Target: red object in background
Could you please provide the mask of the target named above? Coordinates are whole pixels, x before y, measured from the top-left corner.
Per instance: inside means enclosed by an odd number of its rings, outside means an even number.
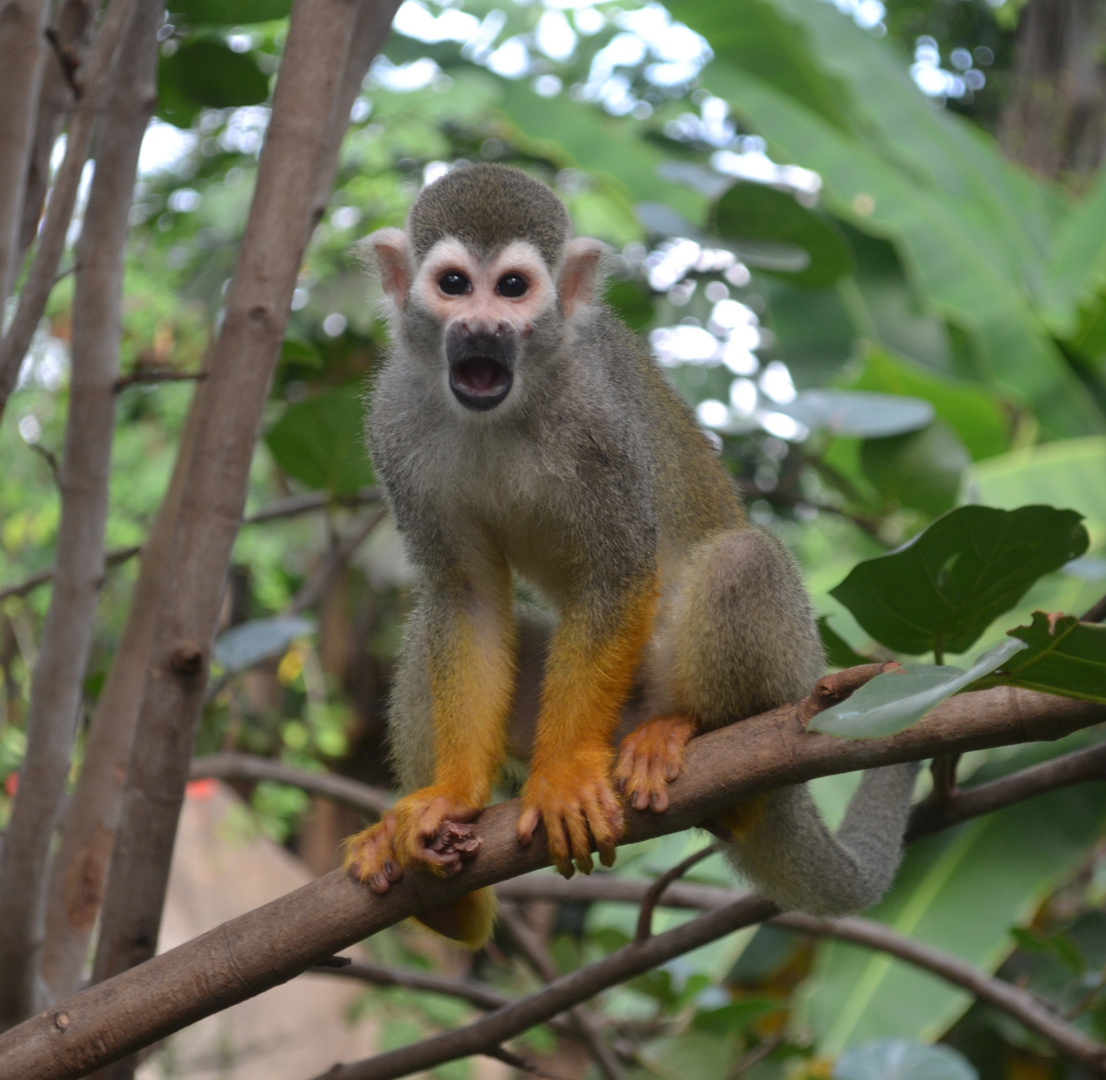
[[[5,778],[3,786],[6,794],[10,797],[14,797],[18,788],[19,780],[19,776],[18,771],[14,771]]]
[[[204,800],[212,798],[216,791],[217,781],[210,778],[191,780],[186,786],[186,797],[199,800]]]

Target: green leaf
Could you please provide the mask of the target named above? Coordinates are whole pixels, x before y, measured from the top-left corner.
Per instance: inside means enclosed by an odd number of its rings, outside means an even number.
[[[873,663],[873,659],[858,652],[840,635],[829,626],[829,616],[823,615],[818,618],[817,623],[820,636],[826,655],[827,663],[833,667],[846,668]]]
[[[1001,683],[1088,701],[1106,704],[1106,625],[1082,623],[1073,614],[1054,620],[1046,613],[1034,612],[1031,625],[1010,630],[1008,635],[1029,647],[1003,666]]]
[[[1026,506],[1010,512],[982,506],[965,506],[948,513],[896,551],[861,563],[830,593],[848,608],[863,628],[882,644],[906,654],[964,652],[975,642],[998,615],[1014,606],[1036,580],[1086,551],[1089,540],[1078,513],[1046,506]]]
[[[863,365],[858,374],[841,384],[843,388],[911,396],[928,401],[934,406],[938,417],[951,427],[976,462],[1008,451],[1010,443],[1010,426],[1008,414],[994,394],[976,384],[939,375],[906,358],[879,347],[869,346],[863,354]]]
[[[836,1062],[833,1073],[833,1080],[978,1080],[978,1072],[960,1053],[947,1046],[923,1044],[900,1039],[883,1039],[847,1051]]]
[[[797,284],[818,288],[828,286],[852,271],[855,262],[845,236],[830,218],[801,204],[793,195],[760,183],[738,181],[722,196],[714,209],[713,226],[719,235],[738,244],[769,242],[790,245],[805,252],[807,265],[790,274],[790,280]]]
[[[277,463],[284,471],[314,489],[325,489],[337,495],[348,495],[373,482],[373,473],[364,444],[363,433],[364,408],[359,387],[344,387],[289,406],[265,435],[265,440]]]
[[[926,665],[882,673],[862,686],[846,700],[816,715],[807,729],[846,738],[861,739],[892,735],[913,725],[944,700],[992,672],[1026,646],[1020,642],[1008,641],[984,654],[967,671],[951,666]]]
[[[322,358],[316,346],[308,340],[288,337],[283,340],[280,356],[280,363],[286,363],[290,362],[314,368],[320,368],[324,365]]]
[[[799,392],[791,402],[775,406],[777,410],[797,420],[812,430],[824,430],[838,435],[878,438],[916,430],[930,424],[934,417],[934,409],[929,403],[914,398],[854,391],[817,389]]]
[[[311,620],[296,616],[277,616],[277,617],[253,620],[231,628],[219,637],[214,646],[214,658],[227,673],[239,672],[254,666],[264,660],[283,655],[294,640],[313,634],[316,624]]]
[[[287,18],[291,8],[291,0],[171,0],[169,7],[171,21],[175,23],[184,22],[194,25],[203,24],[226,25],[241,25]]]
[[[258,67],[254,58],[248,53],[237,53],[224,44],[207,38],[183,43],[171,56],[161,58],[158,74],[159,96],[163,91],[178,99],[182,98],[196,106],[215,108],[224,108],[260,104],[269,97],[269,79]]]
[[[1009,453],[982,463],[977,470],[977,482],[981,500],[989,505],[1010,509],[1034,503],[1046,503],[1072,507],[1084,515],[1088,528],[1097,546],[1106,541],[1106,458],[1106,437],[1057,441]]]
[[[924,429],[903,434],[864,441],[861,450],[861,463],[866,475],[876,489],[888,502],[918,510],[931,517],[936,517],[949,510],[956,504],[965,472],[971,464],[971,457],[951,428],[938,419]]]
[[[1054,332],[1060,337],[1070,337],[1075,331],[1080,306],[1091,301],[1099,290],[1106,286],[1106,170],[1100,170],[1095,184],[1090,193],[1068,213],[1057,230],[1045,291],[1045,313]]]
[[[1084,863],[1088,846],[1097,839],[1106,807],[1106,786],[1089,784],[1065,789],[975,820],[910,846],[890,895],[867,915],[912,939],[942,949],[983,970],[994,971],[1010,950],[1009,926],[1030,920],[1044,898]],[[803,985],[800,1023],[809,1023],[819,1037],[821,1051],[832,1054],[874,1038],[891,1036],[922,1040],[937,1038],[971,1004],[972,996],[911,965],[871,950],[840,942],[821,944],[811,978]],[[1072,748],[1070,743],[1022,748],[1003,763],[1002,771],[988,770],[987,779],[1051,758]]]

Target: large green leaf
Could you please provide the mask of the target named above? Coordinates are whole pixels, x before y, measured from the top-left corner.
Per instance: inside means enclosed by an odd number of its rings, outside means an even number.
[[[865,440],[861,449],[861,463],[865,473],[877,491],[891,504],[917,509],[930,517],[935,517],[949,510],[956,504],[965,472],[971,464],[971,457],[953,430],[939,418],[922,430],[882,438]]]
[[[269,93],[269,80],[249,53],[236,53],[223,43],[205,38],[184,43],[170,56],[161,58],[158,71],[159,114],[178,126],[186,126],[190,121],[189,112],[194,113],[199,107],[224,108],[258,104],[267,100]]]
[[[1030,626],[1010,630],[1010,636],[1025,643],[1029,648],[1016,654],[1004,665],[1002,682],[1035,690],[1106,704],[1106,626],[1079,622],[1076,616],[1068,616],[1054,620],[1044,613],[1035,611]]]
[[[1060,337],[1070,337],[1075,331],[1080,304],[1090,302],[1097,292],[1106,285],[1106,169],[1100,171],[1095,186],[1084,200],[1070,211],[1057,230],[1054,249],[1046,282],[1044,312],[1053,331]]]
[[[1023,643],[1009,640],[980,657],[968,670],[942,665],[925,665],[900,671],[884,672],[865,684],[846,700],[816,715],[808,725],[809,729],[841,737],[859,739],[889,736],[905,729],[920,720],[938,704],[981,679],[1026,647]]]
[[[1055,346],[1031,305],[1047,238],[1049,199],[1001,159],[995,147],[957,118],[938,114],[910,82],[904,63],[895,70],[891,54],[829,5],[803,0],[788,8],[789,15],[801,14],[807,29],[841,38],[843,46],[834,53],[854,71],[874,71],[880,92],[865,96],[868,110],[883,117],[881,124],[860,125],[864,138],[835,125],[743,64],[740,52],[730,55],[724,38],[713,42],[717,56],[704,73],[704,81],[767,138],[777,153],[818,171],[825,180],[831,208],[897,240],[908,266],[931,297],[973,334],[979,345],[978,367],[964,373],[1011,385],[1032,402],[1053,432],[1079,435],[1103,429],[1103,419]],[[731,23],[739,26],[748,11],[765,7],[764,0],[685,0],[672,10],[696,28],[723,6]],[[928,169],[900,148],[925,144]],[[820,37],[820,56],[832,53]],[[880,127],[895,137],[882,139]]]
[[[934,409],[928,402],[904,396],[830,389],[814,389],[799,392],[793,400],[775,407],[811,429],[825,431],[836,435],[879,438],[918,430],[930,424],[934,416]]]
[[[917,940],[944,950],[973,965],[992,972],[1010,950],[1009,927],[1029,920],[1043,899],[1080,865],[1101,829],[1106,793],[1102,785],[1081,785],[1027,802],[911,845],[891,894],[868,915]],[[928,1041],[940,1035],[972,1001],[968,994],[923,971],[879,953],[848,944],[829,941],[820,947],[814,971],[803,987],[800,1021],[813,1025],[822,1051],[829,1054],[876,1038],[897,1037]],[[1069,745],[1025,748],[1008,761],[1005,771],[1031,764],[1070,749]]]
[[[886,349],[870,346],[864,352],[861,368],[841,385],[851,389],[906,395],[929,401],[941,419],[953,429],[974,460],[989,458],[1007,451],[1010,444],[1010,424],[1008,415],[994,395],[976,384],[940,375]],[[1036,500],[1027,500],[1018,505]]]
[[[286,18],[291,10],[291,0],[171,0],[169,7],[171,21],[178,24],[182,21],[190,24],[243,25]]]
[[[805,267],[789,275],[794,284],[815,287],[828,286],[853,269],[853,257],[847,241],[838,227],[825,215],[803,206],[794,196],[763,184],[742,181],[734,184],[719,200],[714,211],[713,225],[720,236],[740,243],[744,241],[764,241],[789,243],[807,253],[808,259]]]
[[[862,627],[880,643],[906,654],[964,652],[980,637],[994,618],[1013,607],[1037,579],[1084,553],[1089,539],[1077,512],[1045,506],[1027,506],[1010,512],[982,506],[964,506],[943,516],[897,551],[861,563],[830,593],[850,610]]]
[[[978,1080],[978,1072],[959,1052],[939,1044],[931,1045],[904,1040],[882,1039],[848,1050],[836,1062],[832,1076],[834,1080]]]
[[[1072,507],[1084,515],[1088,529],[1097,546],[1106,540],[1106,437],[1058,441],[1012,452],[979,464],[976,480],[981,501],[989,505],[1010,509],[1033,503],[1046,503]]]
[[[278,464],[287,473],[314,489],[325,489],[337,495],[348,495],[373,482],[373,473],[364,444],[363,433],[364,408],[360,392],[357,387],[344,387],[289,406],[265,435],[265,441]]]

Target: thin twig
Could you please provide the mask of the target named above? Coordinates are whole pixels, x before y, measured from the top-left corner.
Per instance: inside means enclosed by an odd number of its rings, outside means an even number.
[[[370,517],[348,537],[332,546],[307,580],[287,605],[285,614],[292,615],[298,614],[316,604],[327,591],[336,574],[349,560],[358,548],[380,524],[387,515],[387,509],[381,509]]]
[[[653,914],[664,893],[671,884],[681,878],[694,866],[719,850],[717,844],[711,844],[691,855],[666,871],[653,882],[643,897],[635,934],[635,941],[641,941],[651,936]]]
[[[538,937],[524,921],[517,909],[505,905],[500,911],[501,925],[535,973],[548,984],[557,979],[559,971]],[[626,1075],[621,1065],[605,1042],[596,1017],[585,1009],[577,1006],[567,1010],[571,1023],[601,1072],[610,1080],[626,1080]]]
[[[797,913],[789,913],[772,919],[776,924],[798,931],[837,938],[879,950],[938,976],[1011,1015],[1026,1027],[1052,1042],[1058,1049],[1098,1075],[1106,1075],[1106,1046],[1086,1036],[1026,991],[994,977],[941,950],[914,941],[879,923],[855,917],[823,920]]]
[[[0,589],[0,602],[10,597],[25,597],[36,588],[53,580],[55,573],[54,567],[33,575],[15,585]],[[130,546],[106,552],[104,557],[105,567],[113,567],[129,560],[140,553],[143,548],[135,546]]]
[[[311,772],[260,756],[235,752],[223,752],[193,759],[190,766],[190,779],[213,778],[225,780],[268,780],[296,787],[313,794],[319,795],[378,818],[389,809],[393,801],[387,793],[379,789],[352,779],[325,772]]]
[[[1106,620],[1106,594],[1090,608],[1080,617],[1080,621],[1091,623],[1100,623]]]
[[[190,372],[185,372],[166,369],[135,371],[119,377],[115,382],[115,391],[118,393],[131,385],[167,382],[186,381],[196,382],[206,379],[209,373],[205,370]]]
[[[964,821],[1061,788],[1089,781],[1106,779],[1106,741],[1018,771],[1007,776],[969,789],[957,789],[949,798],[935,799],[931,796],[913,809],[903,842],[908,843]]]
[[[498,1060],[514,1068],[546,1080],[565,1080],[565,1078],[542,1069],[536,1063],[500,1046],[482,1051],[484,1056]]]

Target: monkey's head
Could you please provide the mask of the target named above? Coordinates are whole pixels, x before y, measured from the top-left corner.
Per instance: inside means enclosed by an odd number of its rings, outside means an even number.
[[[379,266],[384,291],[393,309],[393,326],[409,356],[440,374],[455,400],[467,410],[486,413],[519,396],[527,375],[527,356],[546,356],[557,347],[571,320],[594,300],[603,245],[588,238],[571,239],[571,223],[564,205],[549,189],[520,171],[495,164],[456,168],[424,189],[409,213],[406,230],[386,227],[367,238]]]

